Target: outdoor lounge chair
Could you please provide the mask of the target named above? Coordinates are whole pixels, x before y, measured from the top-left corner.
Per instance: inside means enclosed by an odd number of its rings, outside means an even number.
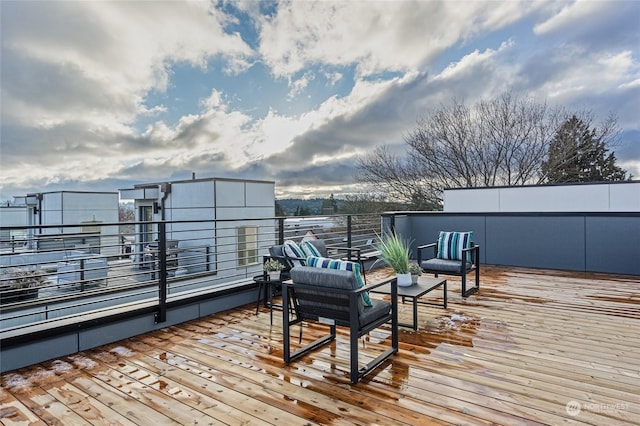
[[[349,327],[350,343],[350,379],[354,384],[367,374],[379,366],[398,351],[397,287],[395,278],[391,280],[391,300],[371,300],[371,306],[365,306],[362,295],[368,290],[386,284],[389,280],[358,288],[358,280],[352,271],[297,266],[291,270],[292,281],[283,283],[283,350],[284,361],[288,363],[336,339],[336,325]],[[391,322],[391,347],[376,357],[363,367],[359,368],[358,349],[358,338],[388,322]],[[290,336],[290,327],[303,321],[316,321],[329,325],[329,334],[291,353]],[[291,303],[293,307],[293,317],[288,313]]]
[[[417,247],[417,261],[424,273],[433,273],[437,278],[439,274],[460,276],[462,281],[461,290],[462,296],[466,297],[478,291],[480,284],[479,252],[480,246],[474,244],[471,240],[472,233],[448,232],[440,232],[438,241],[430,244],[422,245]],[[475,270],[475,286],[469,289],[466,288],[466,280],[467,274]],[[428,249],[433,249],[433,257],[424,259],[423,251]]]

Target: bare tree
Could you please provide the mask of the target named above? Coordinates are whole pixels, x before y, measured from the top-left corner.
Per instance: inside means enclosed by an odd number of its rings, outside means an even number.
[[[511,93],[506,93],[494,99],[477,103],[471,108],[454,99],[450,106],[442,105],[417,123],[417,127],[404,137],[407,146],[406,157],[401,158],[394,154],[386,147],[378,147],[370,154],[357,160],[358,181],[372,185],[394,199],[411,204],[415,209],[434,209],[441,205],[444,188],[467,187],[480,187],[502,185],[520,185],[538,183],[542,177],[540,167],[547,154],[549,144],[565,115],[561,109],[552,110],[544,103],[540,103],[528,98],[521,98]]]

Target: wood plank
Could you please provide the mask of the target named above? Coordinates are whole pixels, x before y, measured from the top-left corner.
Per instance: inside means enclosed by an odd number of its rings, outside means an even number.
[[[11,383],[14,379],[15,374],[10,374],[6,379],[0,392],[0,420],[3,425],[11,426],[26,425],[35,425],[42,426],[47,424],[44,421],[19,400],[14,395],[12,392],[16,392],[15,387],[11,385]],[[6,386],[7,381],[10,385]]]

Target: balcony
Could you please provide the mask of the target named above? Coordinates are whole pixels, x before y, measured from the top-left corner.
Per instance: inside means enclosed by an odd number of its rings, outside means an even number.
[[[45,280],[36,297],[17,301],[0,297],[2,386],[0,417],[5,424],[40,421],[68,424],[102,422],[136,424],[198,423],[224,424],[399,424],[448,423],[548,424],[569,423],[603,424],[640,423],[640,408],[637,399],[640,365],[638,261],[639,214],[545,214],[523,215],[422,214],[406,212],[374,216],[334,217],[329,225],[289,226],[281,219],[132,223],[132,252],[127,251],[119,236],[102,233],[87,243],[74,229],[38,229],[42,250],[33,252],[5,241],[2,266],[37,272]],[[261,272],[261,256],[269,246],[284,239],[300,239],[309,232],[332,242],[371,251],[376,235],[389,226],[414,237],[414,244],[427,242],[434,229],[473,229],[484,251],[480,293],[462,299],[459,279],[448,276],[449,309],[420,305],[418,331],[400,328],[400,353],[357,385],[350,386],[347,336],[339,329],[338,342],[287,366],[282,361],[281,311],[275,310],[273,326],[265,307],[255,316],[257,288],[251,277]],[[363,339],[361,355],[372,357],[389,334],[384,329]],[[311,341],[321,334],[320,325],[304,324],[303,340]],[[411,322],[412,309],[409,303],[400,306],[400,322]],[[521,237],[521,250],[512,248],[514,229]],[[388,273],[376,268],[366,276],[374,280]],[[427,295],[437,303],[442,296],[439,289]],[[13,257],[22,253],[34,258]]]

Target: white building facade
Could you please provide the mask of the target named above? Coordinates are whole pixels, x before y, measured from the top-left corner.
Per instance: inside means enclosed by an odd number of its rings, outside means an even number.
[[[32,227],[21,236],[29,250],[51,250],[55,248],[74,249],[81,249],[89,247],[97,247],[101,255],[114,255],[119,253],[119,230],[117,225],[101,226],[106,223],[116,224],[119,219],[119,201],[117,192],[56,191],[52,192],[35,193],[14,197],[13,206],[0,208],[2,226],[27,226]],[[16,235],[21,233],[16,231]]]
[[[271,181],[247,180],[216,177],[136,185],[133,189],[120,189],[120,198],[134,200],[136,224],[134,251],[134,259],[141,267],[145,267],[145,251],[158,240],[158,221],[166,221],[167,249],[178,251],[178,264],[176,274],[189,274],[216,270],[219,278],[238,274],[238,269],[246,269],[248,274],[261,272],[261,258],[259,254],[273,243],[275,227],[273,219],[275,212],[275,183]]]

